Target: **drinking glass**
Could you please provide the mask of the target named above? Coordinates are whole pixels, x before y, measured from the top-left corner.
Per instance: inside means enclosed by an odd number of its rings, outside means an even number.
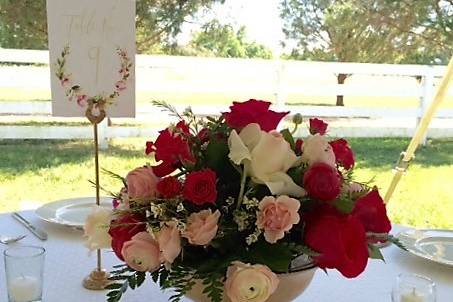
[[[415,274],[400,274],[397,278],[396,282],[392,290],[392,302],[436,302],[436,288],[435,284],[432,280],[427,277]]]
[[[45,248],[34,246],[18,246],[9,248],[4,251],[4,257],[6,276],[6,282],[9,302],[42,302],[43,273],[44,269]]]

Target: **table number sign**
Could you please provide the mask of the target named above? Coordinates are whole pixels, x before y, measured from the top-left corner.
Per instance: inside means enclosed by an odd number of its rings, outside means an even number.
[[[106,117],[133,117],[135,113],[134,65],[135,51],[135,0],[47,0],[48,25],[52,97],[52,111],[54,116],[80,117],[85,116],[93,126],[96,197],[96,206],[100,205],[98,126]],[[97,267],[83,281],[84,287],[94,290],[102,290],[110,283],[109,274],[102,267],[101,249],[97,249]]]
[[[79,117],[86,116],[90,119],[87,113],[88,108],[95,110],[94,116],[98,116],[97,111],[101,110],[101,114],[110,117],[135,117],[135,85],[134,81],[135,45],[135,0],[47,0],[48,25],[51,77],[52,99],[52,112],[54,116]]]

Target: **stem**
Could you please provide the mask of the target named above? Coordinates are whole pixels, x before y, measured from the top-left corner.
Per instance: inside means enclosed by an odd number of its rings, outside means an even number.
[[[177,178],[187,173],[185,172],[187,171],[182,171],[174,175],[172,176],[176,178]]]
[[[240,190],[238,198],[238,200],[236,208],[238,210],[240,207],[242,203],[244,194],[246,178],[247,178],[246,167],[244,163],[244,168],[242,172],[242,174]]]
[[[295,123],[294,129],[291,131],[291,135],[294,135],[297,130],[299,126],[299,124]]]

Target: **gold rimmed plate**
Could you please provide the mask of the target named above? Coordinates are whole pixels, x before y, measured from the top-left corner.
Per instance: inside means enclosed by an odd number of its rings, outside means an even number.
[[[419,257],[441,264],[453,267],[453,231],[449,230],[425,229],[420,230],[410,230],[404,231],[398,234],[397,237],[410,253]]]

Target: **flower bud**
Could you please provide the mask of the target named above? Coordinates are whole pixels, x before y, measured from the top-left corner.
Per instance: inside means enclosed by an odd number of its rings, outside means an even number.
[[[297,125],[302,124],[303,120],[303,118],[301,114],[299,113],[295,114],[292,118],[292,122]]]

